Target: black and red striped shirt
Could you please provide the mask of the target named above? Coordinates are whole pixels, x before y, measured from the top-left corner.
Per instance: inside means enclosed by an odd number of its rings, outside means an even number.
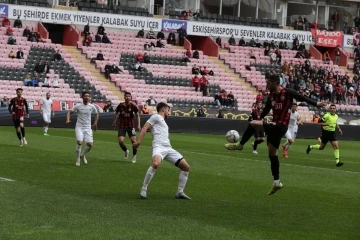
[[[21,97],[20,98],[16,97],[10,100],[10,103],[8,107],[9,112],[11,113],[14,120],[18,120],[25,117],[25,111],[27,115],[29,113],[28,108],[27,100]]]
[[[286,126],[289,124],[291,108],[294,101],[294,99],[301,102],[305,102],[314,106],[318,105],[316,102],[302,95],[296,91],[292,89],[282,88],[278,94],[273,92],[269,94],[265,107],[261,115],[261,119],[265,117],[270,111],[272,108],[273,114],[273,118],[271,122],[281,124]]]
[[[124,102],[118,105],[115,111],[117,115],[118,113],[119,115],[119,126],[120,130],[122,128],[126,129],[129,128],[134,128],[134,116],[139,112],[138,107],[134,104],[130,102],[128,105]]]
[[[249,121],[256,120],[260,120],[261,118],[262,109],[254,108],[251,113],[251,115],[249,119]]]

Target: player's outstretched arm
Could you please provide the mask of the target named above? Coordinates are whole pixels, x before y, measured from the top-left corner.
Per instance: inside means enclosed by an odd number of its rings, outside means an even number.
[[[92,126],[93,131],[96,131],[97,130],[97,126],[99,118],[99,114],[96,110],[94,122]]]
[[[66,122],[67,124],[71,122],[70,119],[70,117],[73,112],[73,110],[69,110],[67,113],[66,118]]]
[[[146,122],[142,129],[141,128],[140,134],[136,142],[133,144],[134,148],[138,148],[143,140],[145,136],[148,129],[152,127],[150,123]]]
[[[305,102],[309,104],[318,107],[316,108],[321,108],[326,106],[328,104],[321,102],[317,102],[309,98],[302,95],[298,92],[292,89],[285,89],[289,92],[290,92],[294,99],[301,102]]]

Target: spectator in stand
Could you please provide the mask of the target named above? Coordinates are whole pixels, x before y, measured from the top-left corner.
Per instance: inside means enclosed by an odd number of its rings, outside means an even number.
[[[329,54],[328,51],[326,51],[323,56],[323,59],[324,63],[329,64],[330,64],[331,59]]]
[[[199,66],[198,68],[196,64],[194,64],[192,70],[192,74],[197,75],[200,73]]]
[[[179,38],[179,46],[183,46],[184,44],[184,40],[187,36],[186,28],[185,30],[183,25],[182,24],[181,28],[180,28],[177,30]]]
[[[342,98],[343,93],[343,89],[340,83],[338,83],[335,90],[336,92],[336,103],[338,104],[342,104],[343,100],[342,102],[343,96]]]
[[[193,56],[192,57],[196,59],[199,59],[200,57],[200,55],[197,49],[193,52]]]
[[[106,34],[105,33],[105,27],[104,29],[103,24],[101,24],[98,28],[97,34],[102,35]]]
[[[360,20],[359,16],[356,16],[354,20],[354,22],[355,28],[359,30],[360,28]]]
[[[147,34],[146,38],[149,39],[156,39],[156,37],[155,33],[151,28],[150,30]]]
[[[84,27],[82,35],[87,36],[85,35],[90,35],[90,27],[88,22]]]
[[[6,17],[5,16],[2,22],[2,27],[9,27],[11,25],[10,20]]]
[[[220,91],[218,94],[217,92],[214,96],[214,104],[218,106],[221,106],[222,104],[222,99]]]
[[[151,61],[149,55],[146,54],[148,53],[144,53],[143,60],[143,62],[147,64],[151,63]]]
[[[187,57],[190,57],[188,58],[192,57],[192,54],[190,50],[188,48],[185,53]]]
[[[100,51],[99,49],[99,52],[96,57],[97,58],[92,58],[91,61],[93,63],[95,63],[96,60],[100,61],[104,61],[105,59],[104,60],[104,56],[101,49]]]
[[[48,76],[46,76],[43,84],[42,87],[46,87],[49,88],[50,86],[50,77]]]
[[[145,103],[141,110],[141,114],[149,114],[149,108],[147,104]]]
[[[19,47],[19,49],[16,54],[16,58],[19,59],[24,59],[24,54],[21,47],[20,49]]]
[[[97,34],[95,36],[95,42],[98,43],[102,43],[102,39],[101,35]]]
[[[337,12],[338,11],[335,11],[331,18],[331,19],[333,23],[333,29],[336,30],[337,30],[337,25],[339,21],[339,16]]]
[[[13,50],[11,50],[8,56],[8,57],[13,59],[17,57],[16,56]]]
[[[28,41],[32,42],[36,42],[37,41],[35,35],[35,33],[33,32],[31,32],[28,37]]]
[[[210,72],[206,67],[205,65],[204,68],[201,74],[204,75],[209,75]]]
[[[339,65],[340,59],[340,51],[339,46],[335,51],[335,60],[334,64],[337,65]]]
[[[32,86],[32,82],[31,78],[29,74],[27,74],[24,80],[24,86]]]
[[[6,31],[6,35],[9,36],[13,36],[13,30],[10,26],[8,27],[7,27]]]
[[[181,13],[180,19],[183,20],[188,20],[188,14],[184,9]]]
[[[175,33],[171,32],[170,32],[167,39],[167,43],[173,45],[177,44],[176,43],[176,38]]]
[[[228,96],[228,95],[226,91],[224,89],[221,94],[223,102],[222,105],[227,107],[228,105],[229,107]]]
[[[142,58],[144,58],[142,53],[140,51],[136,56],[135,60],[138,62],[141,62],[139,63],[143,62],[144,59]]]
[[[57,76],[54,76],[53,83],[53,88],[59,88],[59,80]]]
[[[205,117],[205,110],[203,105],[201,105],[199,109],[197,111],[197,117]]]
[[[256,39],[255,42],[255,47],[260,48],[262,47],[262,45],[259,40],[260,39]],[[272,42],[273,42],[273,41],[272,40]]]
[[[196,92],[197,92],[200,86],[200,77],[199,79],[198,75],[195,75],[192,79],[191,86],[194,87]]]
[[[156,43],[156,47],[159,48],[164,48],[165,46],[161,41],[161,39],[158,39]]]
[[[230,92],[227,96],[227,100],[229,104],[229,106],[234,107],[235,103],[235,99],[233,94],[230,90]]]
[[[39,87],[39,80],[37,76],[38,75],[34,75],[34,76],[31,81],[32,81],[32,86],[35,87]]]
[[[217,118],[224,118],[224,115],[223,110],[221,106],[219,106],[219,110],[217,116]]]
[[[305,57],[301,51],[298,51],[295,56],[294,58],[297,58],[304,59]]]
[[[346,95],[346,104],[349,105],[357,105],[357,99],[356,94],[353,87],[350,87]]]
[[[9,36],[8,39],[7,44],[12,45],[16,45],[16,40],[17,39],[13,38],[13,36]]]
[[[281,51],[280,52],[278,48],[275,52],[276,54],[276,63],[277,65],[281,65],[282,58]]]
[[[345,34],[346,34],[349,21],[349,17],[347,11],[343,17],[343,30]]]
[[[44,65],[44,71],[45,73],[49,73],[51,68],[48,62],[46,62],[42,65]]]
[[[90,34],[85,34],[84,40],[83,41],[83,45],[88,47],[91,46],[92,40],[92,38]]]
[[[60,50],[56,50],[58,51],[54,54],[53,61],[61,61],[62,59],[62,57],[60,53]]]
[[[256,47],[256,43],[254,39],[255,38],[252,38],[249,43],[249,46],[252,47]]]
[[[130,68],[136,71],[142,71],[145,69],[142,67],[142,63],[139,61],[137,61],[135,65]]]
[[[248,55],[250,59],[254,59],[256,64],[256,58],[254,53],[253,50],[249,50],[251,51],[248,53]]]
[[[165,33],[164,35],[163,30],[162,28],[160,32],[158,32],[157,37],[157,39],[165,40]]]
[[[208,81],[204,75],[202,75],[202,77],[200,79],[200,92],[202,92],[203,96],[207,96],[207,83]]]
[[[198,20],[200,18],[200,14],[199,10],[196,10],[195,14],[194,12],[192,16],[193,16],[194,20]]]
[[[299,41],[297,37],[293,40],[293,46],[292,50],[298,50],[299,46]]]
[[[359,84],[360,82],[358,82],[357,90],[356,90],[357,104],[360,104],[360,88]]]
[[[222,41],[219,35],[216,39],[217,46],[218,45],[221,49],[222,45]]]
[[[1,107],[6,107],[7,109],[10,103],[10,101],[5,95],[1,101]]]
[[[156,106],[157,105],[157,101],[152,97],[154,96],[150,96],[150,98],[146,101],[146,105],[147,104],[150,106]]]
[[[264,54],[264,56],[270,56],[270,49],[268,45],[265,47]]]
[[[39,60],[35,66],[34,68],[34,72],[38,73],[42,73],[44,71],[44,67],[43,63]]]
[[[146,41],[144,45],[144,50],[147,51],[153,51],[154,49],[154,47],[148,42],[150,41]]]
[[[264,100],[263,94],[261,90],[260,90],[258,94],[257,96],[256,94],[256,102],[263,102]]]
[[[303,42],[299,45],[298,50],[301,51],[306,50],[305,43]]]
[[[144,29],[140,29],[142,30],[139,30],[136,36],[136,38],[144,38],[145,34]]]
[[[318,24],[315,19],[311,25],[311,28],[318,29]]]
[[[18,16],[18,17],[14,22],[14,28],[22,28],[22,21],[20,20],[20,16]]]
[[[281,40],[279,43],[279,49],[285,49],[284,44],[283,40],[282,42]]]
[[[188,57],[186,53],[184,53],[182,60],[184,62],[191,62],[190,58]]]
[[[106,104],[103,109],[104,112],[114,112],[114,109],[110,100],[109,99],[106,103]]]
[[[236,41],[233,35],[232,34],[228,41],[229,45],[231,46],[235,46],[236,45]]]
[[[246,44],[246,43],[243,37],[239,40],[239,46],[245,46]]]
[[[106,33],[105,32],[102,38],[102,43],[108,44],[112,44],[112,43],[108,37]]]
[[[23,37],[25,37],[29,38],[29,37],[31,33],[30,29],[29,29],[27,25],[26,27],[23,31]]]
[[[303,17],[301,16],[299,16],[296,22],[296,28],[294,29],[299,30],[304,30],[304,28],[305,22]]]

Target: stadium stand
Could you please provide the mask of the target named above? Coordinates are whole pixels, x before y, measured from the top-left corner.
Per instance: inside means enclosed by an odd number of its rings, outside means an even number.
[[[118,14],[131,15],[147,17],[152,17],[152,14],[149,14],[149,12],[147,8],[132,7],[124,6],[115,7],[109,8],[105,1],[99,1],[95,2],[90,0],[84,0],[77,3],[78,10],[82,11],[86,11],[103,13]]]
[[[47,0],[19,0],[21,1],[17,1],[18,6],[19,5],[22,5],[38,7],[51,7],[51,5],[49,4]]]

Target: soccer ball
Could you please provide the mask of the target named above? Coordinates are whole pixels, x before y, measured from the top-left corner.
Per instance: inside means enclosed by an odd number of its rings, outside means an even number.
[[[231,143],[235,143],[238,142],[239,138],[240,138],[239,133],[235,130],[231,130],[227,132],[226,136],[226,140]]]

